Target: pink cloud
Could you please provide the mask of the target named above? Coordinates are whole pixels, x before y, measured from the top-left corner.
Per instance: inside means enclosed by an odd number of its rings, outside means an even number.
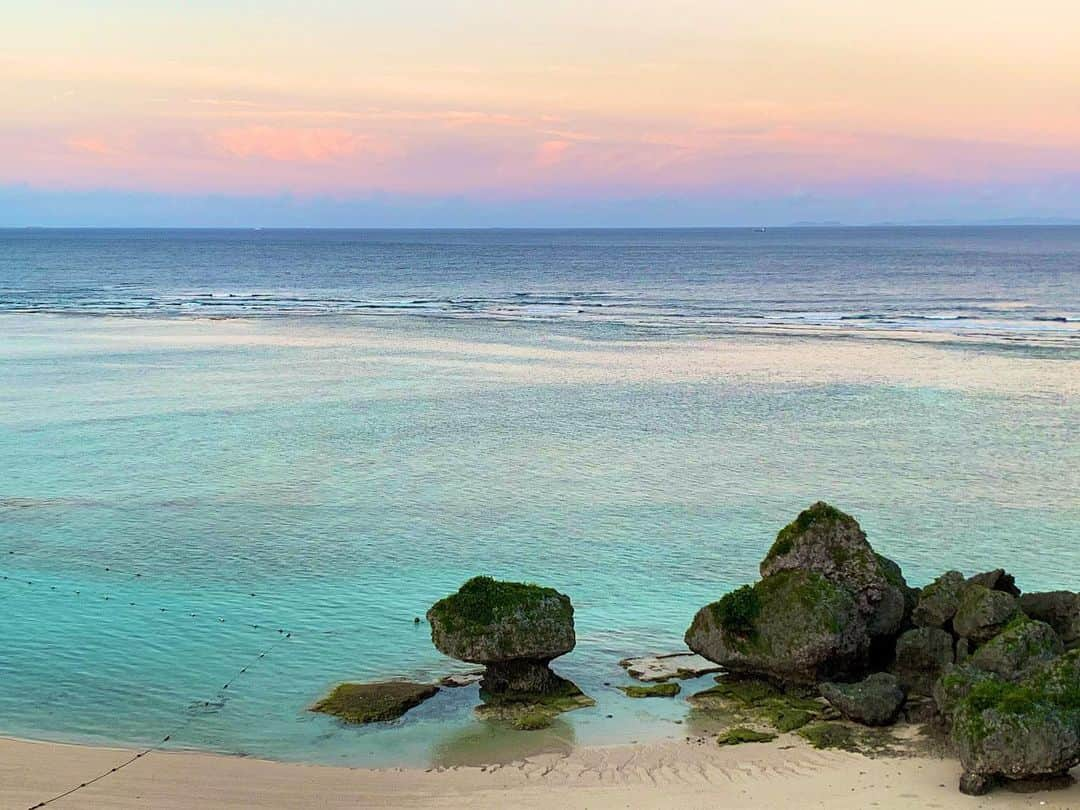
[[[563,140],[549,140],[544,142],[538,147],[536,155],[536,164],[541,167],[548,167],[553,166],[563,161],[568,152],[573,146],[571,142]]]
[[[265,126],[252,126],[218,131],[211,136],[217,147],[229,155],[241,158],[265,158],[276,161],[291,162],[325,162],[349,156],[362,151],[377,151],[373,142],[365,137],[340,128],[281,128]]]
[[[88,154],[100,156],[111,156],[117,154],[117,150],[115,146],[103,138],[95,136],[83,135],[70,136],[66,141],[66,146],[71,150],[78,153]]]

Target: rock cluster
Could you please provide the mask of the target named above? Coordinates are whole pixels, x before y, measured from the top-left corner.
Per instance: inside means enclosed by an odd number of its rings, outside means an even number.
[[[685,636],[689,648],[741,678],[760,678],[783,691],[815,689],[844,719],[868,726],[891,724],[900,716],[923,717],[936,710],[949,729],[965,772],[959,784],[963,792],[984,792],[1000,779],[1055,781],[1080,762],[1080,594],[1064,591],[1023,595],[1010,574],[1000,568],[967,578],[958,571],[948,571],[920,590],[909,588],[897,563],[875,553],[855,518],[819,501],[781,530],[760,567],[761,580],[733,591],[699,610]],[[851,730],[820,721],[799,731],[815,741],[838,736],[850,739]],[[729,699],[712,688],[696,699]]]

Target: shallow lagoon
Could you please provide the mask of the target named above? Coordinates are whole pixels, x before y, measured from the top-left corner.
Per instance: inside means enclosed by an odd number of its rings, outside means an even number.
[[[824,497],[858,516],[876,549],[898,560],[915,585],[946,568],[1008,567],[1025,589],[1080,588],[1079,361],[1067,351],[975,344],[754,334],[692,341],[669,336],[612,340],[608,331],[490,322],[330,319],[188,320],[10,315],[0,319],[0,450],[5,472],[0,498],[0,606],[7,626],[0,662],[0,734],[128,745],[152,743],[176,729],[171,745],[279,758],[354,764],[474,762],[574,744],[684,735],[689,720],[683,699],[632,701],[606,684],[628,682],[616,662],[627,655],[677,648],[695,608],[756,575],[756,565],[779,527],[812,501]],[[599,701],[541,734],[492,730],[471,717],[476,689],[446,690],[397,724],[355,730],[305,711],[334,681],[399,675],[431,679],[461,666],[440,657],[412,618],[475,573],[541,581],[572,595],[577,614],[578,648],[555,665]]]

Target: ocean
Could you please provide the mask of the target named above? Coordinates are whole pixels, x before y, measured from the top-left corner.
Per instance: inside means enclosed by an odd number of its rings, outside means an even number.
[[[190,748],[289,760],[362,765],[476,763],[565,746],[685,735],[696,721],[683,700],[630,701],[617,691],[624,656],[677,649],[695,609],[756,576],[757,565],[778,530],[813,500],[825,499],[857,516],[877,550],[897,560],[913,585],[948,569],[1008,568],[1025,590],[1080,587],[1080,229],[1063,227],[592,231],[0,230],[0,673],[0,735],[79,742]],[[307,709],[336,682],[404,676],[430,680],[468,667],[438,655],[419,616],[475,573],[541,582],[572,596],[579,646],[554,666],[598,700],[543,732],[508,732],[473,718],[476,688],[448,689],[394,724],[352,729]]]

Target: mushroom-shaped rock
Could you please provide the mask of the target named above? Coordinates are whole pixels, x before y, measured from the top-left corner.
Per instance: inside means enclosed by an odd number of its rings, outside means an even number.
[[[857,668],[869,649],[870,639],[853,594],[817,572],[804,570],[784,570],[772,574],[752,586],[744,586],[699,610],[685,636],[686,643],[694,651],[734,672],[764,676],[782,682],[815,684],[826,678],[844,675],[850,668]]]
[[[976,644],[981,644],[998,634],[1019,612],[1019,604],[1017,598],[1003,591],[993,590],[977,584],[968,584],[963,588],[959,605],[953,618],[953,628],[957,635],[967,639]]]
[[[895,720],[905,699],[905,694],[896,677],[887,673],[876,673],[857,683],[823,683],[818,687],[822,696],[847,719],[869,726],[880,726],[889,724]]]
[[[961,595],[965,585],[964,575],[958,571],[949,571],[940,576],[921,590],[912,617],[913,622],[916,626],[942,628],[952,621],[959,606]]]
[[[488,577],[476,577],[463,584],[458,592],[437,602],[427,613],[434,645],[444,654],[463,661],[482,664],[486,667],[482,688],[489,693],[544,693],[562,688],[565,682],[549,670],[548,662],[572,650],[575,645],[573,610],[570,598],[553,589],[531,584],[498,581]]]
[[[824,502],[817,502],[799,514],[796,519],[781,530],[766,557],[759,566],[763,579],[786,570],[813,571],[854,594],[871,637],[895,635],[905,619],[909,600],[906,583],[897,565],[875,553],[858,523],[853,517]]]
[[[975,684],[959,702],[953,726],[953,737],[966,774],[960,785],[982,783],[995,777],[1011,779],[1035,779],[1064,774],[1080,762],[1080,650],[1073,650],[1049,663],[1020,681],[1014,683],[991,677]]]
[[[1024,613],[1032,618],[1046,623],[1053,627],[1066,646],[1071,648],[1080,645],[1080,593],[1064,591],[1032,593],[1023,594],[1020,598],[1020,606]]]

